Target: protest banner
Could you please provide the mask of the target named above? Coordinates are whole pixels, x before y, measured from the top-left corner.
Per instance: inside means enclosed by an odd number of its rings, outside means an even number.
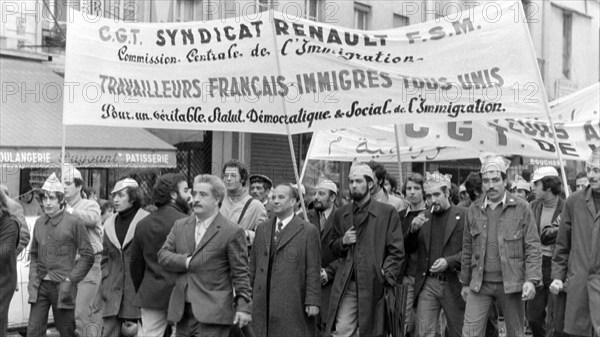
[[[361,31],[314,22],[277,12],[265,12],[217,21],[170,23],[126,23],[78,14],[68,26],[65,71],[64,125],[79,124],[172,129],[202,129],[285,134],[288,126],[292,134],[342,127],[433,122],[467,121],[542,116],[547,105],[539,70],[520,2],[485,3],[444,18],[391,30]]]
[[[519,155],[530,158],[556,160],[557,151],[549,125],[545,118],[537,119],[510,119],[487,121],[465,121],[445,123],[422,123],[400,125],[399,133],[400,154],[404,162],[453,160],[478,157],[480,152],[494,152],[505,155]],[[600,121],[598,111],[600,104],[598,93],[600,84],[596,84],[578,92],[550,103],[552,116],[555,122],[559,149],[566,160],[586,161],[594,148],[600,145]],[[394,126],[373,127],[337,129],[314,133],[308,157],[315,160],[335,160],[350,161],[356,158],[362,161],[374,160],[392,162],[397,160]]]

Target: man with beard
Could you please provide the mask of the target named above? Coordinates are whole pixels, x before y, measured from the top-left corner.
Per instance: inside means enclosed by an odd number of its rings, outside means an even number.
[[[141,220],[136,228],[132,244],[132,251],[130,269],[133,283],[136,293],[133,304],[141,308],[141,324],[139,332],[139,336],[162,336],[167,330],[167,313],[170,295],[175,282],[176,275],[166,270],[158,264],[157,254],[164,243],[176,220],[186,217],[189,212],[188,203],[191,197],[185,175],[181,174],[168,173],[159,177],[153,188],[153,199],[157,210]]]
[[[552,277],[553,281],[549,290],[556,295],[562,290],[567,293],[564,326],[564,332],[575,336],[600,336],[600,180],[600,148],[596,148],[587,162],[586,167],[589,184],[585,189],[575,192],[567,199],[562,214],[552,262]]]
[[[535,295],[535,287],[542,279],[541,266],[540,240],[536,228],[533,214],[527,202],[506,192],[507,170],[510,163],[502,157],[491,154],[484,154],[481,159],[482,163],[481,174],[484,197],[477,200],[468,209],[466,226],[464,230],[460,280],[463,286],[461,294],[466,303],[465,315],[462,334],[466,337],[484,335],[490,307],[496,298],[506,319],[507,336],[524,337],[524,318],[523,301],[530,301]]]
[[[253,198],[262,202],[266,210],[267,214],[267,218],[270,218],[273,210],[273,206],[269,197],[269,194],[273,185],[272,181],[267,176],[259,174],[254,174],[250,176],[250,194]]]
[[[227,191],[226,195],[221,204],[220,213],[228,219],[239,225],[245,232],[247,240],[249,244],[253,243],[256,226],[260,223],[267,220],[267,212],[262,202],[256,200],[250,196],[248,191],[249,177],[249,173],[244,163],[236,160],[232,160],[224,164],[222,172],[222,179]]]
[[[340,208],[334,215],[332,236],[329,245],[335,255],[342,259],[334,280],[330,302],[326,335],[350,337],[355,335],[366,336],[385,336],[389,333],[385,318],[386,314],[384,295],[384,287],[394,285],[402,281],[402,267],[404,260],[403,236],[397,210],[392,206],[372,199],[370,191],[374,184],[374,175],[370,167],[364,164],[356,164],[351,167],[348,178],[353,202]]]
[[[94,264],[84,279],[78,284],[78,288],[75,309],[75,316],[78,335],[95,336],[100,336],[102,327],[100,323],[100,302],[101,264],[103,245],[102,241],[103,229],[101,221],[101,215],[100,206],[95,201],[82,198],[82,190],[84,186],[84,182],[81,173],[71,164],[65,163],[62,167],[61,178],[64,190],[66,205],[65,212],[79,218],[86,228],[87,233],[94,252]]]
[[[418,256],[417,262],[415,286],[416,310],[416,336],[435,337],[438,325],[439,311],[443,308],[448,324],[449,337],[461,337],[465,304],[460,295],[461,287],[457,272],[460,268],[463,229],[466,218],[466,209],[452,205],[450,198],[451,181],[449,176],[436,172],[432,174],[427,173],[427,178],[424,187],[427,198],[431,198],[432,208],[424,212],[425,222],[419,225],[419,230],[411,230],[406,241],[406,249],[408,253],[417,252]]]
[[[332,180],[324,179],[317,184],[314,198],[313,200],[314,208],[308,211],[308,219],[321,232],[321,269],[320,273],[321,279],[321,299],[320,322],[318,322],[319,331],[324,335],[327,321],[327,314],[332,285],[335,274],[339,266],[339,262],[329,248],[328,243],[331,235],[333,220],[333,215],[337,209],[335,203],[338,191],[336,185]]]

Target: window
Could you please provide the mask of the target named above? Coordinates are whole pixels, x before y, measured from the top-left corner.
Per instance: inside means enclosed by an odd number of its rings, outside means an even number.
[[[319,0],[306,0],[305,9],[306,7],[306,12],[305,14],[307,19],[314,21],[320,21],[320,5],[321,5]]]
[[[135,0],[124,0],[123,5],[123,20],[127,22],[135,22],[138,9],[138,7]]]
[[[354,24],[355,28],[362,30],[368,30],[369,28],[369,24],[370,8],[369,6],[358,3],[355,2],[354,7]]]
[[[393,16],[393,28],[397,28],[407,26],[411,23],[410,22],[409,17],[402,15],[394,13]]]
[[[562,64],[563,74],[567,79],[571,79],[571,64],[572,42],[572,21],[573,17],[572,13],[567,11],[563,11],[563,60]]]
[[[194,0],[179,0],[177,3],[177,17],[176,21],[183,22],[189,21],[193,21],[194,19]]]

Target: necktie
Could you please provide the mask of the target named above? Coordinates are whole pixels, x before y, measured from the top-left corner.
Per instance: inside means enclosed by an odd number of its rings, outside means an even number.
[[[276,235],[279,234],[283,227],[283,222],[279,221],[277,224]]]
[[[324,213],[321,213],[320,218],[320,227],[321,231],[323,231],[325,223],[327,219],[328,218],[326,218]]]

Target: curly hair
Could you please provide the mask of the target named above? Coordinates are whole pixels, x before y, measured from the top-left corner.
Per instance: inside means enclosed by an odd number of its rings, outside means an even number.
[[[171,193],[175,192],[176,194],[178,191],[178,187],[179,183],[187,181],[185,175],[178,173],[168,173],[163,175],[159,176],[156,182],[153,187],[153,198],[155,206],[159,208],[171,202]]]

